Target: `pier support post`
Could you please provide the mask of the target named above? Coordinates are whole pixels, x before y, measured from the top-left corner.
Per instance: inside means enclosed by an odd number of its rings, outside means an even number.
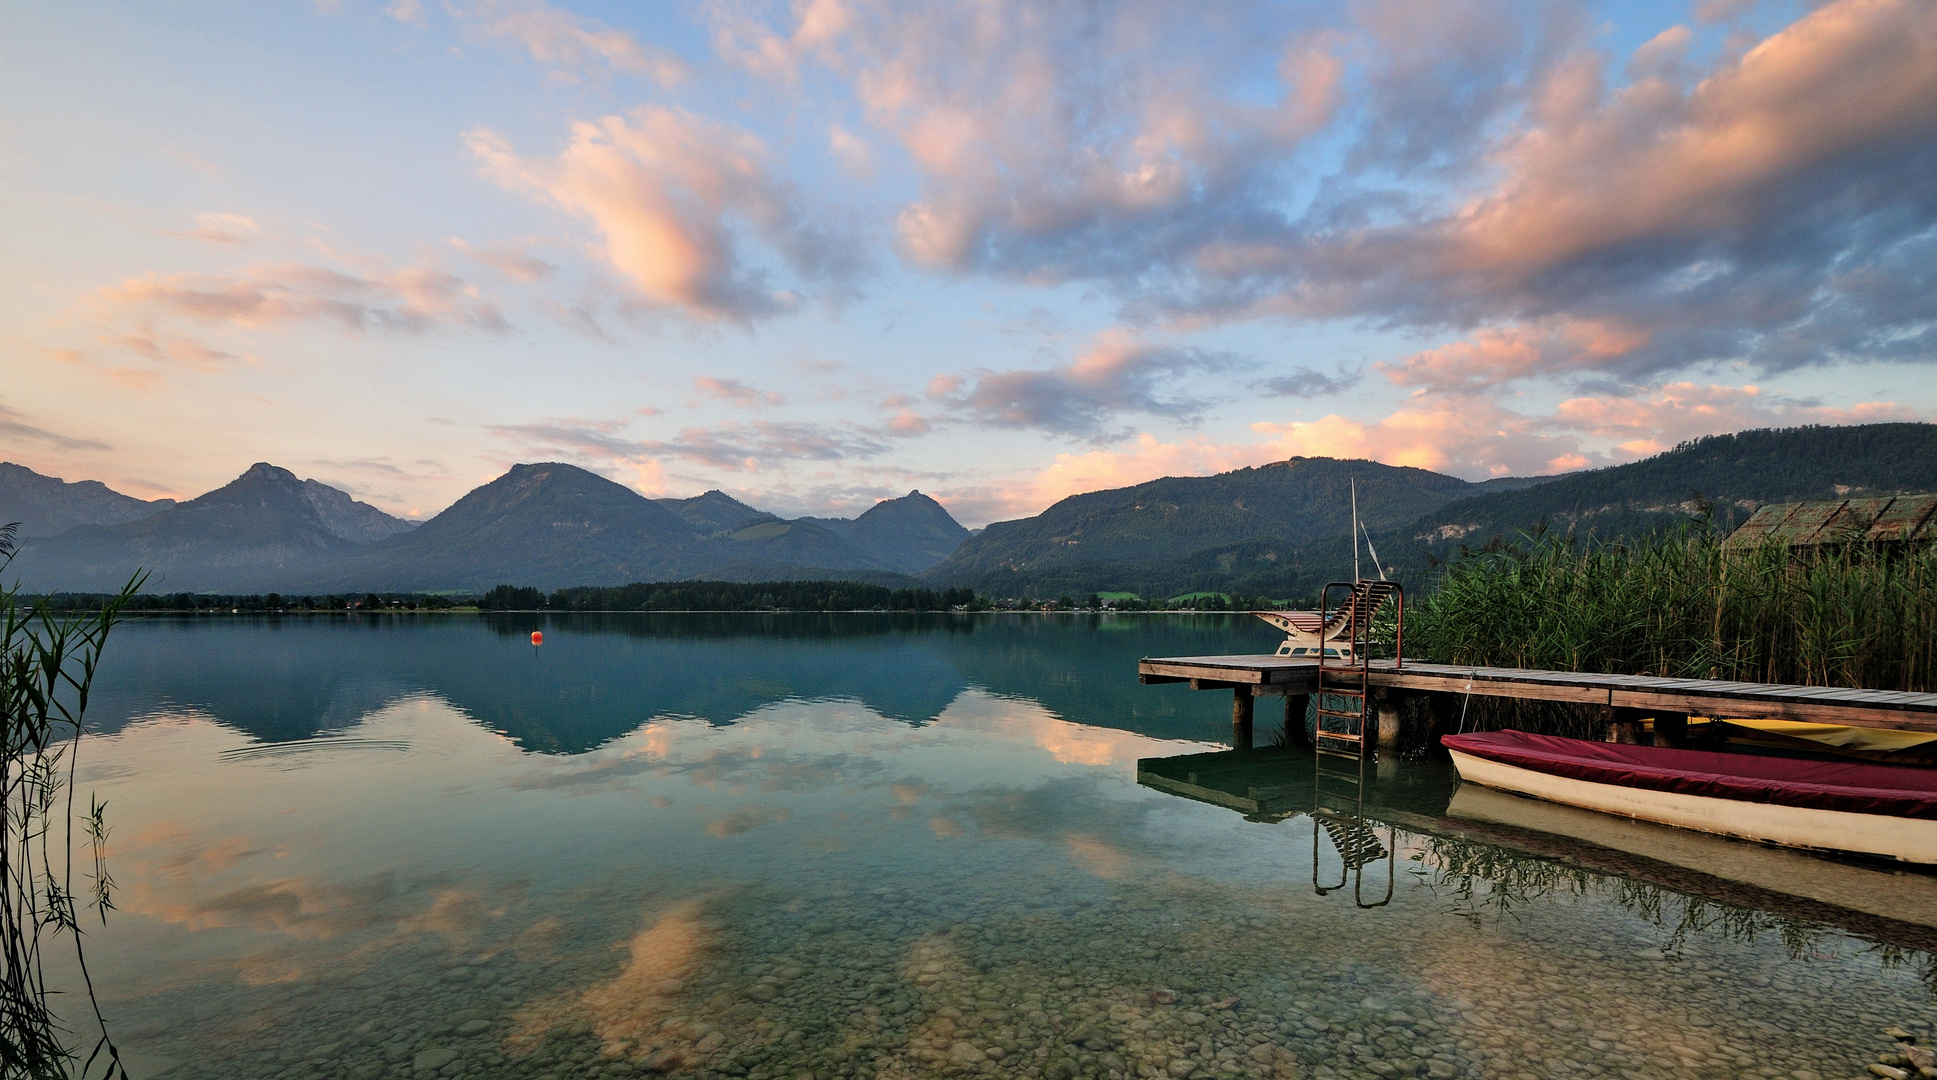
[[[1430,725],[1428,742],[1429,752],[1437,756],[1444,757],[1446,752],[1439,742],[1441,736],[1458,733],[1462,713],[1460,696],[1452,692],[1435,691],[1427,693],[1427,709]]]
[[[1602,706],[1602,713],[1605,729],[1604,740],[1611,743],[1636,744],[1642,741],[1642,719],[1647,715],[1645,711],[1622,707]]]
[[[1654,745],[1659,746],[1678,747],[1684,745],[1687,736],[1688,716],[1684,713],[1670,713],[1656,712],[1654,716]]]
[[[1285,695],[1284,745],[1304,747],[1312,745],[1305,728],[1305,719],[1309,709],[1310,695],[1289,695]]]
[[[1402,739],[1402,725],[1398,696],[1388,690],[1381,689],[1373,691],[1372,700],[1376,728],[1377,746],[1380,751],[1398,752]]]
[[[1238,750],[1250,750],[1253,746],[1254,700],[1250,686],[1240,685],[1233,689],[1232,730],[1232,746]]]

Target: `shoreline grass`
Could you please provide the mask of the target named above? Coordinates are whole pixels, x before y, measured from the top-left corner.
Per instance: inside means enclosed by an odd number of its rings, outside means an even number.
[[[1672,531],[1612,542],[1532,533],[1522,543],[1469,551],[1445,567],[1435,589],[1408,615],[1407,644],[1425,658],[1445,663],[1920,692],[1937,689],[1937,545],[1844,544],[1792,549],[1775,542],[1730,548],[1718,531],[1701,522]]]

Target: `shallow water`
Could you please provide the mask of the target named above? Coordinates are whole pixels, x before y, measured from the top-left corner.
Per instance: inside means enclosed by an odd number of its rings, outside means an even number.
[[[1917,917],[1871,917],[1757,888],[1460,817],[1444,765],[1387,762],[1362,819],[1315,829],[1310,756],[1268,750],[1138,767],[1138,760],[1214,753],[1228,736],[1228,695],[1135,685],[1137,656],[1267,651],[1273,636],[1245,617],[912,617],[819,615],[137,621],[117,630],[90,715],[104,735],[85,743],[80,787],[108,800],[118,911],[87,939],[96,982],[137,1077],[617,1076],[886,1077],[983,1074],[1046,1077],[1750,1076],[1812,1080],[1863,1075],[1892,1024],[1927,1033],[1935,1020]],[[1812,870],[1920,903],[1932,882],[1812,860]],[[1382,856],[1352,874],[1333,836]]]

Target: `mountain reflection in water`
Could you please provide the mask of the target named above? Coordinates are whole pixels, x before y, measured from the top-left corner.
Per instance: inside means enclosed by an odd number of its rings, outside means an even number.
[[[138,1080],[679,1077],[683,1080],[898,1080],[995,1076],[1042,1080],[1376,1080],[1538,1076],[1829,1078],[1860,1074],[1887,1025],[1937,1032],[1916,911],[1930,880],[1810,860],[1741,867],[1686,837],[1579,831],[1538,804],[1487,804],[1435,762],[1381,764],[1358,832],[1345,820],[1315,829],[1293,751],[1225,752],[1230,696],[1136,685],[1138,656],[1264,651],[1274,636],[1249,617],[646,616],[151,620],[117,629],[89,713],[104,735],[83,744],[76,792],[107,801],[118,910],[89,934],[90,966]],[[1347,889],[1335,834],[1364,862],[1363,889]],[[1167,772],[1187,799],[1137,783],[1140,774]]]
[[[1136,685],[1135,660],[1167,649],[1268,651],[1278,638],[1255,620],[1240,616],[983,616],[799,613],[434,616],[143,619],[123,626],[97,682],[91,716],[102,730],[115,730],[125,719],[171,708],[195,708],[262,741],[292,741],[348,726],[370,711],[414,693],[433,693],[533,752],[574,754],[590,750],[659,716],[692,717],[723,725],[779,700],[851,699],[884,716],[916,724],[930,722],[969,686],[1037,701],[1055,712],[1159,737],[1217,738],[1229,703],[1199,695],[1153,692]],[[542,647],[527,644],[534,629],[546,635]]]

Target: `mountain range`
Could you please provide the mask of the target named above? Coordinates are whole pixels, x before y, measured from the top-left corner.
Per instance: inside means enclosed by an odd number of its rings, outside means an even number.
[[[878,504],[855,519],[780,519],[713,490],[691,499],[653,500],[578,467],[559,463],[518,465],[420,526],[397,519],[335,488],[259,462],[228,485],[186,502],[141,503],[92,482],[71,485],[10,464],[0,475],[0,521],[33,521],[9,570],[30,590],[96,592],[117,590],[138,568],[151,572],[147,592],[218,592],[483,591],[503,582],[554,588],[679,579],[769,580],[829,577],[903,584],[950,553],[969,534],[938,503],[917,491]],[[49,523],[80,522],[57,532]]]
[[[1206,477],[1177,477],[1067,497],[1033,517],[994,523],[972,536],[939,503],[915,490],[852,518],[780,518],[714,490],[688,499],[651,499],[576,466],[558,463],[519,464],[417,527],[335,489],[262,462],[223,488],[181,503],[136,500],[91,481],[69,483],[0,463],[0,522],[22,521],[20,552],[8,572],[34,591],[108,591],[119,587],[138,566],[154,573],[147,591],[330,593],[376,591],[482,591],[499,584],[555,588],[704,578],[737,581],[831,578],[895,585],[965,586],[1000,597],[1120,591],[1163,597],[1202,589],[1299,598],[1351,573],[1353,490],[1365,536],[1388,572],[1411,578],[1459,550],[1537,526],[1612,538],[1707,514],[1726,526],[1765,502],[1937,491],[1937,425],[1904,423],[1753,431],[1699,439],[1643,461],[1554,477],[1501,478],[1475,483],[1421,469],[1357,460],[1298,458]]]
[[[142,500],[114,491],[98,481],[65,482],[57,478],[45,476],[17,464],[0,462],[0,524],[16,523],[19,538],[54,535],[79,525],[114,525],[137,520],[154,515],[176,504],[174,499]]]
[[[1311,596],[1327,581],[1349,579],[1352,572],[1348,484],[1356,480],[1360,518],[1387,571],[1415,579],[1431,565],[1498,537],[1511,542],[1535,527],[1606,537],[1636,534],[1707,514],[1727,528],[1766,502],[1937,491],[1937,424],[1899,423],[1752,431],[1701,438],[1638,462],[1568,474],[1470,483],[1434,473],[1364,461],[1305,458],[1201,478],[1168,478],[1137,486],[1068,497],[1034,518],[991,525],[922,577],[1002,595],[1050,596],[1108,590],[1162,597],[1204,589],[1283,597]],[[1362,569],[1376,572],[1369,553]]]

